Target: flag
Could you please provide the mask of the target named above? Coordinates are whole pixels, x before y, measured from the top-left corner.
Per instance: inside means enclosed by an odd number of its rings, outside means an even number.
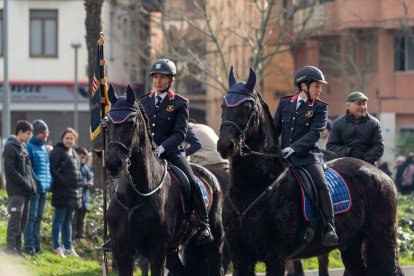
[[[105,114],[109,111],[111,107],[108,96],[108,86],[106,82],[106,77],[104,74],[102,81],[104,86],[101,86],[101,80],[100,82],[101,77],[100,56],[100,46],[102,55],[103,57],[103,43],[101,46],[98,42],[97,48],[95,70],[93,78],[92,86],[91,91],[92,95],[91,96],[92,99],[90,107],[90,113],[91,111],[90,118],[91,118],[90,125],[90,138],[93,142],[100,133],[101,129],[100,120],[102,116],[101,111],[101,87],[104,87],[105,107]]]

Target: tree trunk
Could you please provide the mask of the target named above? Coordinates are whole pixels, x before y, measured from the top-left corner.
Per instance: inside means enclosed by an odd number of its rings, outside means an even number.
[[[87,69],[88,76],[89,98],[89,102],[91,105],[92,96],[91,90],[95,68],[96,56],[97,42],[99,38],[101,30],[101,15],[102,7],[104,0],[85,0],[84,4],[86,11],[85,28],[86,26],[86,35],[85,40],[88,53],[88,71]],[[95,158],[93,169],[95,176],[94,182],[96,187],[103,188],[102,177],[98,177],[102,175],[102,162],[101,158]],[[102,143],[101,136],[98,136],[93,143],[93,148],[96,149],[102,148]]]

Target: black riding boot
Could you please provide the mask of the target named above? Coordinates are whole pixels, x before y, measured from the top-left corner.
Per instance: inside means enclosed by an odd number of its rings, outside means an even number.
[[[324,223],[322,241],[322,246],[334,246],[338,244],[338,238],[335,229],[332,202],[329,192],[327,187],[323,188],[319,191],[320,201],[320,205],[322,216]]]
[[[194,190],[192,194],[192,202],[194,206],[196,213],[198,221],[197,238],[197,243],[200,245],[212,242],[214,239],[211,233],[209,224],[209,220],[207,212],[200,189],[196,183],[195,186]]]

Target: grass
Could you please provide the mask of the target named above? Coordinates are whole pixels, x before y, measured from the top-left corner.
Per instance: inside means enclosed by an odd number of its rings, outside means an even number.
[[[99,191],[94,191],[91,196],[91,211],[88,215],[87,220],[87,235],[86,239],[74,240],[74,247],[81,258],[70,257],[66,259],[62,259],[51,252],[51,228],[53,212],[53,208],[50,204],[50,197],[46,208],[44,220],[42,224],[41,238],[44,249],[44,253],[33,257],[28,256],[22,257],[11,256],[0,254],[0,275],[23,276],[51,275],[52,276],[85,276],[102,275],[101,261],[102,259],[102,248],[101,250],[103,232],[102,227],[103,223],[101,203],[103,194]],[[414,207],[412,203],[414,200],[414,195],[408,196],[400,196],[398,209],[399,217],[399,231],[398,240],[400,247],[400,261],[401,265],[414,265]],[[0,190],[0,251],[1,253],[5,246],[7,221],[8,220],[7,207],[7,198],[4,190]],[[339,268],[343,267],[339,251],[334,249],[329,256],[330,260],[329,265],[330,268]],[[305,270],[318,269],[318,265],[316,257],[303,260]],[[265,268],[263,263],[258,263],[256,267],[256,272],[264,272]],[[139,276],[141,274],[138,269],[133,275]],[[114,271],[110,275],[117,275]]]

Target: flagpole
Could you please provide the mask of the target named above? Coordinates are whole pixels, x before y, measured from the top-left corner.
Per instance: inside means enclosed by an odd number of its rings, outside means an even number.
[[[105,71],[104,46],[104,36],[103,32],[100,32],[100,36],[98,42],[98,50],[99,62],[100,74],[99,79],[101,102],[100,100],[101,120],[100,124],[101,126],[102,148],[102,156],[101,154],[102,162],[102,170],[103,192],[103,212],[104,226],[103,237],[104,243],[107,239],[107,176],[105,160],[106,148],[106,130],[107,126],[105,116],[105,104],[106,100],[105,93],[106,86]],[[108,258],[107,253],[104,247],[104,275],[108,275]]]
[[[104,43],[104,35],[101,31],[100,36],[98,42],[99,48],[99,57],[100,77],[99,75],[100,81],[100,90],[101,100],[100,104],[101,114],[101,123],[102,149],[102,164],[103,174],[102,172],[103,180],[103,205],[104,227],[104,240],[107,236],[107,222],[106,218],[107,202],[106,203],[107,195],[107,183],[105,158],[106,148],[106,132],[105,111],[105,96],[104,92],[106,88],[105,71],[105,63],[103,47]]]

